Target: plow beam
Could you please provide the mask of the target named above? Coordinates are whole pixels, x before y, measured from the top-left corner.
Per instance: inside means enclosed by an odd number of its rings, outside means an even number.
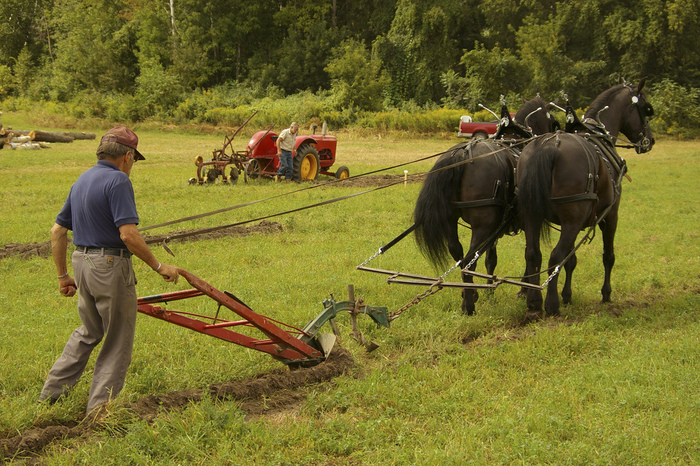
[[[537,285],[519,280],[510,279],[493,275],[490,275],[467,270],[463,270],[464,273],[480,278],[492,280],[497,284],[505,283],[519,286],[527,288],[543,290],[545,286],[541,285]]]
[[[322,347],[329,344],[325,338],[322,342],[315,336],[293,327],[273,320],[255,312],[232,294],[220,291],[189,272],[179,268],[179,272],[195,289],[161,294],[138,298],[138,312],[236,344],[267,353],[287,364],[303,363],[311,365],[324,361],[330,350],[324,351]],[[165,303],[205,295],[239,315],[244,320],[234,321],[227,321],[216,316],[212,317],[165,309],[156,303]],[[259,339],[230,330],[238,326],[255,327],[268,338]],[[280,328],[277,324],[287,326],[291,331]]]

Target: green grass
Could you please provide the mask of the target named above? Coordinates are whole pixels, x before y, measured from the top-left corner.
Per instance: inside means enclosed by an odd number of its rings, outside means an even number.
[[[683,464],[700,462],[698,371],[700,367],[700,247],[698,243],[700,143],[660,141],[648,155],[623,151],[633,183],[625,181],[612,282],[613,304],[600,305],[602,243],[600,235],[579,250],[572,306],[562,307],[562,316],[519,328],[525,305],[506,284],[480,296],[475,317],[460,315],[458,291],[443,290],[404,312],[388,331],[361,319],[362,332],[382,346],[369,354],[349,337],[350,321],[341,317],[342,345],[353,353],[357,364],[351,373],[314,387],[301,407],[270,417],[246,421],[239,402],[201,402],[161,415],[149,423],[117,410],[108,429],[91,438],[57,441],[44,453],[47,464],[468,464]],[[187,269],[218,288],[232,291],[258,312],[295,325],[303,325],[322,310],[321,300],[331,295],[346,300],[348,283],[370,304],[396,310],[424,289],[385,283],[386,277],[357,271],[355,267],[407,227],[420,185],[408,184],[275,219],[283,225],[283,233],[171,244],[175,259],[154,245],[157,257]],[[84,411],[92,365],[65,402],[49,407],[35,404],[46,374],[78,321],[74,300],[57,295],[54,266],[50,258],[0,260],[0,430],[6,438],[37,424],[76,420]],[[131,173],[143,227],[298,189],[266,182],[228,186],[187,186],[196,154],[206,156],[222,144],[222,135],[156,131],[148,127],[138,132],[145,157]],[[133,359],[120,401],[250,377],[282,366],[268,356],[140,315]],[[38,152],[0,151],[1,243],[43,242],[76,176],[94,164],[95,141],[78,141]],[[404,134],[380,138],[340,133],[337,164],[348,165],[352,175],[420,158],[447,149],[456,139],[407,139]],[[360,188],[324,187],[150,232],[155,233],[238,222],[357,192]],[[380,268],[435,275],[409,237],[369,265]],[[523,271],[523,236],[500,240],[498,274],[516,276]],[[186,282],[170,286],[136,259],[139,296],[187,288]],[[430,169],[431,161],[406,167],[411,174]],[[205,300],[194,304],[211,311]],[[30,125],[30,119],[11,126]]]

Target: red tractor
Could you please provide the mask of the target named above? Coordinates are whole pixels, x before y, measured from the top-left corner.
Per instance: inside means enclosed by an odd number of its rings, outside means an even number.
[[[242,171],[245,181],[261,177],[274,177],[280,166],[276,145],[277,134],[270,129],[256,132],[251,138],[244,151],[234,151],[229,155],[226,151],[235,135],[225,138],[223,149],[214,151],[212,161],[205,162],[201,155],[194,160],[197,167],[197,177],[189,180],[190,184],[214,183],[220,177],[225,182],[236,183]],[[349,177],[349,171],[347,167],[341,166],[334,172],[329,171],[330,167],[334,164],[337,144],[337,137],[326,134],[326,124],[320,135],[316,135],[316,124],[312,135],[297,135],[293,157],[293,179],[297,181],[308,180],[315,180],[319,174],[334,176],[338,179],[343,179]],[[231,165],[230,176],[226,177],[226,168]]]

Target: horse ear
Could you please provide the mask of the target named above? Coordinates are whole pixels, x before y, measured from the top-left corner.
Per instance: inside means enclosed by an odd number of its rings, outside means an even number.
[[[621,74],[619,74],[618,79],[618,84],[626,84],[626,80],[623,78]]]
[[[641,92],[645,84],[647,77],[643,77],[640,81],[637,88],[637,92]]]

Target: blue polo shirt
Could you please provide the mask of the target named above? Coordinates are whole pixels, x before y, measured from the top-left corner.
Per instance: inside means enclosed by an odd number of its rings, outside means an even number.
[[[118,227],[125,224],[139,224],[132,184],[128,176],[112,163],[105,160],[98,160],[96,165],[82,174],[71,188],[69,195],[62,209],[56,219],[56,223],[68,229],[73,231],[73,243],[78,246],[114,248],[127,249],[120,236]]]

